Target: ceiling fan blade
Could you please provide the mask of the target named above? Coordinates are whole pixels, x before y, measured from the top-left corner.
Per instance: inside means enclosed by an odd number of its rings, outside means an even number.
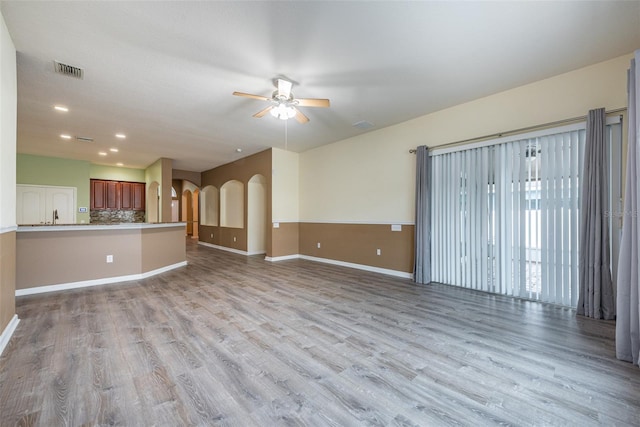
[[[297,109],[295,109],[296,111],[296,113],[295,117],[298,122],[302,124],[309,122],[309,118]]]
[[[292,83],[288,81],[282,79],[278,79],[278,95],[284,97],[285,99],[289,99],[290,95],[291,95]]]
[[[329,99],[309,99],[299,98],[301,99],[296,99],[297,103],[298,106],[311,107],[329,107],[330,103]]]
[[[272,105],[270,106],[269,106],[264,109],[253,115],[253,117],[258,118],[260,118],[267,114],[270,110],[274,108],[274,106]]]
[[[233,91],[233,95],[237,96],[246,97],[259,100],[263,100],[265,101],[270,99],[270,98],[262,96],[256,95],[240,92],[235,91],[234,93]]]

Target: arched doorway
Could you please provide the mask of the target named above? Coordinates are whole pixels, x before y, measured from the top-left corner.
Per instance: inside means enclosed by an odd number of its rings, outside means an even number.
[[[171,190],[172,197],[171,210],[172,214],[171,217],[171,221],[174,222],[179,222],[179,202],[178,198],[177,193],[174,187],[172,187]]]
[[[185,190],[182,195],[182,221],[186,222],[186,233],[189,237],[193,235],[193,196],[191,191]]]
[[[193,193],[192,202],[192,238],[199,238],[199,200],[200,190],[196,189]]]
[[[247,230],[247,250],[249,254],[255,254],[266,253],[267,211],[266,177],[258,174],[253,176],[249,181],[248,185]]]

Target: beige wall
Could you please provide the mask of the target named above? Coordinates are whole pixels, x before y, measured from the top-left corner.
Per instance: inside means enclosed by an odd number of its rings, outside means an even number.
[[[419,145],[435,146],[457,141],[585,115],[590,108],[604,107],[608,110],[626,107],[626,74],[631,54],[615,59],[450,108],[403,123],[311,150],[300,154],[300,219],[304,222],[414,223],[415,157],[407,151]]]
[[[60,284],[136,274],[140,272],[140,255],[141,251],[139,230],[97,231],[62,231],[18,232],[17,239],[17,257],[16,290],[34,287]],[[114,263],[106,264],[106,255],[113,255]]]
[[[15,314],[16,262],[16,231],[0,233],[0,335],[2,333]]]
[[[16,131],[17,109],[17,84],[16,51],[2,16],[0,13],[0,335],[4,331],[8,324],[15,314],[15,238],[16,216]]]
[[[146,205],[147,216],[149,219],[149,197],[153,195],[150,189],[150,184],[156,181],[159,185],[159,209],[158,222],[171,222],[171,203],[172,199],[171,195],[172,177],[172,159],[160,158],[145,170],[145,180],[147,185],[146,192],[147,196],[146,199],[147,207]]]
[[[22,289],[136,275],[185,261],[184,225],[180,224],[173,227],[142,229],[138,228],[130,229],[94,229],[90,226],[83,230],[59,231],[18,231],[16,241],[16,289]],[[107,255],[113,255],[113,263],[106,263]]]
[[[177,228],[142,229],[141,238],[141,272],[144,273],[182,262],[186,260],[185,233],[184,227],[175,227]]]
[[[589,109],[604,107],[608,110],[626,107],[626,72],[632,55],[627,55],[618,58],[443,110],[402,123],[301,153],[299,157],[300,253],[375,266],[384,260],[370,255],[372,235],[358,232],[357,224],[377,224],[381,226],[392,223],[409,225],[414,223],[415,157],[408,151],[420,145],[434,146],[586,115]],[[387,242],[394,257],[393,265],[401,271],[409,271],[408,266],[413,264],[413,239],[403,238]],[[335,250],[333,245],[325,251],[318,251],[313,246],[321,236],[335,236]],[[350,239],[339,236],[343,231]]]
[[[300,154],[276,148],[272,148],[272,203],[273,209],[272,214],[273,222],[297,222],[299,218],[299,155]]]

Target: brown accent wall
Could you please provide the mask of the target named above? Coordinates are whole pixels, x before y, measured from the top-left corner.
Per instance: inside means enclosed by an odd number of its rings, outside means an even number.
[[[199,225],[199,240],[205,242],[216,245],[220,245],[220,227],[216,226],[203,225]]]
[[[201,187],[201,173],[199,172],[186,171],[184,170],[173,169],[172,174],[172,181],[179,181],[186,180],[191,182],[195,184],[196,186]],[[178,190],[177,186],[175,190]],[[181,195],[181,192],[177,193]]]
[[[182,262],[186,260],[185,233],[184,227],[178,227],[174,228],[162,228],[142,229],[141,242],[141,272],[144,273]]]
[[[0,334],[2,333],[15,314],[16,257],[16,231],[10,231],[12,232],[0,233]]]
[[[218,245],[239,250],[246,251],[247,249],[247,237],[246,228],[238,228],[218,227],[219,231],[219,241]]]
[[[139,274],[186,260],[185,249],[184,224],[174,227],[139,229],[76,230],[68,231],[40,231],[18,232],[16,239],[16,289],[20,289],[85,281]],[[113,255],[113,263],[106,263],[106,255]]]
[[[278,257],[299,254],[299,241],[300,237],[299,228],[299,223],[296,222],[292,223],[284,223],[279,223],[279,228],[272,228],[272,257]]]
[[[303,223],[299,223],[299,253],[304,255],[366,265],[409,273],[413,271],[414,249],[414,225],[402,225],[402,231],[397,232],[391,231],[391,225],[385,224],[373,225],[365,224]],[[381,256],[376,255],[376,249],[381,249]],[[322,248],[316,248],[319,241]]]
[[[259,174],[265,177],[266,181],[267,218],[266,241],[266,248],[267,256],[271,256],[272,250],[272,233],[271,224],[272,218],[271,214],[272,210],[271,204],[272,196],[272,155],[271,148],[261,152],[201,173],[201,189],[210,184],[219,189],[226,181],[237,180],[244,184],[244,204],[245,208],[244,215],[244,227],[240,229],[208,226],[199,225],[199,237],[200,241],[243,251],[247,251],[247,231],[246,226],[248,222],[247,214],[248,198],[248,182],[254,175]],[[209,237],[214,232],[214,238]],[[236,237],[236,242],[233,242],[233,237]]]

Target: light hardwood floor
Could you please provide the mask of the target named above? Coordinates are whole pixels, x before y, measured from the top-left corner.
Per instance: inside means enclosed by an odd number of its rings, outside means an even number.
[[[640,368],[614,359],[614,323],[577,317],[572,310],[439,285],[419,286],[407,280],[300,260],[271,263],[188,243],[189,266],[137,282],[17,298],[17,308],[21,322],[0,360],[0,426],[24,425],[55,426],[115,425],[146,426],[220,425],[247,426],[315,425],[320,426],[380,425],[423,426],[454,425],[640,425]]]

